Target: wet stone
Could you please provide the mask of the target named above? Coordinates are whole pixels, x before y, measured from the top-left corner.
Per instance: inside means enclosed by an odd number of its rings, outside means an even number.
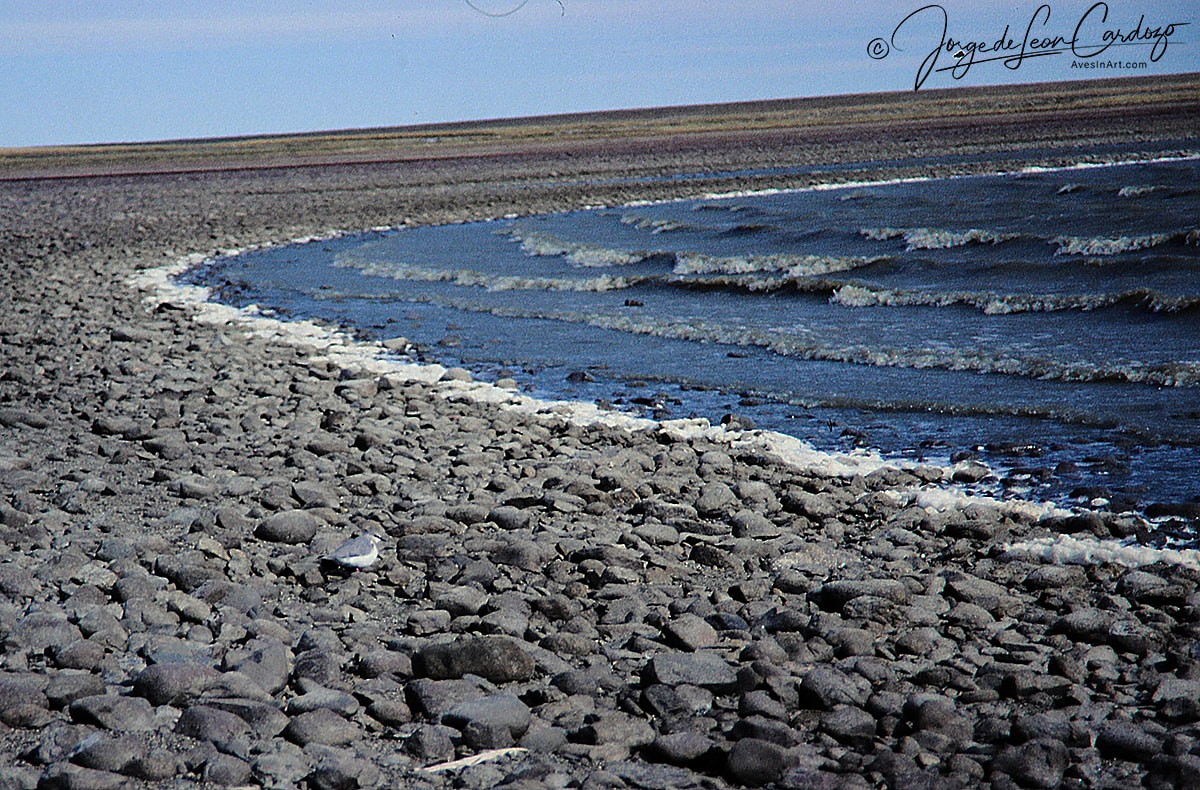
[[[501,529],[510,531],[527,529],[533,515],[525,510],[509,505],[502,505],[491,510],[488,515],[488,520],[495,524]]]
[[[713,741],[708,737],[700,733],[688,731],[658,736],[653,743],[649,753],[652,757],[674,765],[685,766],[694,764],[706,757],[714,747]]]
[[[49,767],[40,777],[37,784],[38,790],[118,790],[128,783],[127,778],[118,774],[84,767],[68,763],[59,763]]]
[[[696,510],[701,516],[712,517],[720,516],[733,509],[738,505],[737,497],[725,482],[708,482],[702,489],[699,497],[695,503]]]
[[[850,602],[861,597],[879,598],[896,603],[902,603],[908,600],[910,594],[906,586],[898,580],[884,579],[866,579],[864,580],[840,580],[824,584],[814,593],[814,597],[818,600],[823,608],[838,610],[843,608]]]
[[[1074,641],[1092,644],[1102,644],[1106,641],[1113,623],[1112,616],[1106,612],[1096,609],[1088,608],[1081,608],[1062,617],[1055,621],[1052,627],[1053,632],[1062,633]]]
[[[45,694],[50,704],[56,708],[67,707],[71,702],[84,697],[102,695],[105,690],[104,682],[99,676],[82,672],[60,672],[50,679],[46,685]],[[0,691],[0,697],[4,692]]]
[[[324,524],[324,520],[312,512],[305,510],[286,510],[271,515],[261,521],[255,531],[255,535],[263,540],[288,544],[300,544],[310,542],[315,536],[318,529]]]
[[[17,646],[31,652],[41,652],[47,649],[64,646],[82,638],[79,629],[69,622],[65,612],[55,609],[48,609],[30,612],[18,621],[11,629],[8,635],[8,641]]]
[[[464,637],[453,642],[430,645],[417,652],[414,657],[414,671],[433,679],[449,679],[460,678],[466,674],[474,674],[494,682],[505,682],[530,679],[535,671],[535,661],[515,640],[504,637]]]
[[[81,639],[60,648],[52,650],[54,662],[60,669],[93,670],[99,666],[104,659],[106,652],[105,646],[91,639]]]
[[[128,737],[114,738],[94,737],[89,738],[74,751],[71,757],[72,762],[88,768],[118,773],[129,773],[128,769],[137,761],[143,759],[147,752],[146,746],[140,741]]]
[[[360,710],[361,706],[358,701],[353,695],[343,692],[322,688],[318,688],[293,698],[288,702],[287,711],[290,715],[294,715],[320,709],[329,709],[342,716],[347,717],[352,716]]]
[[[231,787],[245,786],[252,777],[252,766],[247,762],[232,755],[220,753],[212,756],[205,761],[201,774],[204,781],[213,785]]]
[[[822,729],[835,739],[854,748],[865,749],[870,745],[876,735],[877,727],[875,717],[860,708],[849,706],[841,706],[822,716],[821,721]]]
[[[1044,788],[1054,788],[1060,786],[1065,771],[1071,759],[1067,747],[1059,741],[1047,740],[1040,740],[1006,748],[997,755],[994,763],[995,769],[1008,775],[1023,787]]]
[[[147,699],[154,705],[171,705],[182,707],[201,695],[218,675],[216,671],[204,665],[189,663],[154,664],[141,672],[134,680],[134,693]]]
[[[1096,747],[1104,757],[1137,762],[1145,762],[1151,760],[1162,751],[1162,740],[1133,722],[1112,720],[1102,725],[1096,738]]]
[[[319,744],[334,746],[342,746],[353,742],[362,735],[358,726],[329,709],[321,708],[293,717],[283,732],[283,736],[298,745]]]
[[[44,727],[54,720],[54,715],[43,706],[31,704],[21,704],[4,708],[0,713],[0,723],[16,729],[25,729],[36,730]]]
[[[778,745],[753,738],[746,738],[736,742],[730,751],[727,760],[727,770],[731,779],[736,783],[749,786],[762,786],[778,782],[787,770],[790,762],[786,751]]]
[[[737,684],[737,675],[735,669],[719,655],[704,652],[688,653],[673,652],[658,655],[651,659],[648,666],[652,681],[668,686],[693,685],[709,689],[716,693],[727,693],[734,690]]]
[[[176,733],[200,740],[214,743],[219,746],[231,743],[250,734],[250,728],[244,720],[235,714],[208,705],[194,705],[183,712],[177,721],[174,729]]]
[[[228,654],[225,659],[225,669],[243,673],[248,676],[269,694],[274,694],[283,689],[287,682],[290,674],[289,650],[282,644],[273,640],[266,640],[266,644],[244,651]]]
[[[370,761],[357,757],[351,752],[330,747],[309,747],[308,751],[314,756],[316,763],[312,771],[306,778],[307,786],[315,790],[339,790],[379,786],[380,772]]]
[[[153,708],[147,700],[136,697],[126,697],[114,695],[97,695],[78,699],[70,704],[69,709],[72,719],[80,723],[93,724],[107,730],[134,732],[149,731],[154,729]]]
[[[46,708],[48,704],[48,698],[46,693],[47,683],[46,679],[38,675],[28,674],[0,674],[0,711],[16,706],[31,705]]]
[[[187,475],[172,482],[170,488],[172,492],[184,499],[205,499],[215,496],[219,490],[216,483],[202,476],[196,475]]]
[[[479,699],[467,701],[452,708],[442,716],[442,723],[452,726],[465,731],[468,726],[500,728],[506,731],[509,742],[520,738],[530,726],[531,716],[529,708],[518,698],[510,694],[496,694]]]
[[[691,652],[715,645],[718,639],[717,630],[702,618],[693,614],[685,614],[671,620],[663,626],[663,632],[668,641],[676,647]]]
[[[829,710],[839,705],[861,706],[865,704],[870,691],[869,685],[863,680],[846,675],[833,668],[819,666],[806,673],[801,680],[800,689],[801,703],[812,707]]]
[[[655,735],[653,728],[645,720],[618,712],[609,712],[588,717],[587,723],[580,730],[577,736],[581,742],[598,745],[618,745],[629,748],[639,747],[653,742]]]
[[[254,734],[261,738],[273,738],[281,733],[290,721],[275,703],[232,698],[211,697],[205,696],[204,704],[235,715],[248,724]]]
[[[441,762],[451,759],[454,755],[454,746],[453,737],[458,734],[454,729],[443,725],[421,725],[404,741],[404,750],[415,758],[426,764]]]

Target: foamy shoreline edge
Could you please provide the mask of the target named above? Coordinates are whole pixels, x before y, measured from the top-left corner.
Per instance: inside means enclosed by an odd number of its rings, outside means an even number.
[[[359,230],[331,230],[325,233],[225,250],[220,256],[191,253],[163,266],[140,270],[128,279],[128,284],[141,292],[146,303],[169,303],[189,309],[192,319],[203,324],[234,326],[254,336],[287,344],[307,353],[309,359],[394,379],[397,383],[420,382],[436,386],[444,399],[464,398],[528,414],[565,419],[581,427],[600,425],[632,431],[659,430],[677,440],[703,439],[735,449],[769,453],[794,469],[836,478],[848,478],[884,469],[912,469],[919,464],[886,459],[876,451],[857,451],[848,454],[819,451],[798,438],[771,431],[728,430],[703,418],[661,421],[605,410],[591,402],[542,400],[480,381],[442,381],[447,368],[436,363],[407,363],[390,356],[381,343],[355,340],[346,333],[308,320],[284,321],[261,313],[254,305],[242,309],[211,301],[209,288],[177,282],[179,275],[221,257],[230,257],[257,249],[315,242],[367,231],[386,231],[392,227],[376,227]],[[1064,535],[1003,545],[1005,551],[1022,558],[1062,564],[1089,564],[1109,562],[1135,567],[1160,561],[1200,569],[1200,551],[1153,548],[1116,540],[1086,539]],[[972,494],[950,480],[953,469],[938,467],[942,472],[942,481],[915,488],[889,490],[888,494],[899,504],[914,504],[934,513],[981,507],[1031,520],[1075,515],[1079,512],[1049,503]],[[1029,172],[1050,172],[1130,164],[1200,159],[1200,152],[1186,152],[1175,156],[1123,159],[1104,162],[1085,161],[1059,167],[1033,166],[978,175],[1006,175]],[[933,180],[933,175],[908,178],[818,184],[797,188],[702,195],[707,199],[872,186]],[[697,199],[679,197],[653,201],[633,201],[623,206],[649,205]]]

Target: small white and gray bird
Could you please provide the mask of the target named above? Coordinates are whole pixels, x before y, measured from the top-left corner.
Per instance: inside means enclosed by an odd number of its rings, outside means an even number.
[[[382,539],[379,535],[369,532],[344,542],[334,550],[329,559],[340,566],[353,569],[365,569],[375,564],[379,557],[379,549],[382,543]]]

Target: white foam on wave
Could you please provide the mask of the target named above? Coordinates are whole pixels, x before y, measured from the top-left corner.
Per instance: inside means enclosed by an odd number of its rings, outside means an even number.
[[[1058,245],[1055,255],[1112,256],[1127,252],[1150,248],[1170,241],[1175,235],[1168,233],[1161,233],[1135,237],[1125,236],[1113,238],[1109,237],[1091,237],[1059,236],[1051,241]]]
[[[1161,562],[1200,569],[1200,550],[1157,548],[1125,543],[1115,540],[1083,539],[1068,535],[1039,538],[1006,545],[1006,553],[1010,558],[1030,560],[1058,564],[1090,565],[1103,564],[1118,564],[1134,568]]]
[[[627,277],[609,275],[583,278],[553,277],[529,277],[494,275],[470,269],[426,269],[381,261],[361,262],[342,260],[334,263],[337,267],[354,268],[367,275],[385,277],[401,281],[442,282],[464,287],[478,287],[493,291],[535,290],[544,291],[598,292],[627,289],[654,280],[653,276]]]
[[[861,235],[872,240],[885,240],[901,237],[905,239],[908,251],[947,249],[974,244],[997,244],[1014,239],[1019,238],[1019,234],[1005,233],[974,228],[962,231],[937,228],[868,228],[860,231]]]
[[[1135,289],[1123,292],[1086,294],[998,294],[989,292],[961,291],[948,291],[944,292],[880,288],[859,284],[849,283],[835,287],[830,296],[829,303],[854,308],[908,306],[926,306],[941,307],[958,304],[976,307],[988,315],[1002,315],[1027,312],[1053,312],[1067,310],[1094,311],[1128,300],[1141,300],[1151,312],[1175,312],[1194,306],[1198,300],[1192,297],[1169,296],[1150,289]]]
[[[789,277],[807,277],[849,271],[887,259],[883,256],[871,257],[781,254],[733,256],[716,256],[699,253],[681,253],[676,255],[676,262],[672,272],[678,275],[717,274],[740,275],[768,272],[785,274]]]
[[[570,242],[545,232],[525,232],[512,227],[504,232],[517,242],[525,253],[532,256],[545,257],[562,257],[579,266],[596,268],[629,265],[641,262],[646,259],[648,253],[619,250],[581,242]]]
[[[661,321],[653,317],[624,314],[599,314],[567,310],[549,312],[525,310],[511,306],[482,308],[442,297],[438,303],[460,309],[479,310],[501,317],[520,318],[550,318],[628,333],[696,342],[725,344],[766,349],[777,355],[805,359],[885,367],[997,373],[1035,378],[1079,382],[1117,380],[1171,387],[1200,386],[1200,363],[1183,361],[1148,365],[1114,359],[1103,364],[1077,360],[1065,360],[1002,348],[976,348],[953,350],[923,346],[883,347],[849,344],[835,337],[821,337],[806,326],[758,328],[691,317],[686,320]]]
[[[655,234],[694,229],[694,225],[679,220],[648,217],[634,214],[624,214],[618,220],[623,224],[632,226],[640,230],[647,230]]]
[[[1118,196],[1123,197],[1135,197],[1159,191],[1165,190],[1167,188],[1160,185],[1130,185],[1122,187],[1118,190]]]

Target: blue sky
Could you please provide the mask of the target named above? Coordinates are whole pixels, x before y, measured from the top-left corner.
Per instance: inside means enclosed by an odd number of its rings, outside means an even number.
[[[943,26],[952,39],[990,46],[1005,30],[1017,43],[1031,24],[1036,35],[1071,37],[1078,24],[1092,44],[1119,33],[1187,22],[1166,37],[1166,50],[1151,62],[1153,41],[1128,42],[1086,60],[1118,62],[1110,70],[1073,68],[1070,52],[1025,60],[1014,70],[981,54],[965,74],[931,71],[921,88],[1200,71],[1200,15],[1193,0],[1112,0],[1087,15],[1096,2],[1005,2],[944,0],[896,29],[904,17],[928,4],[923,0],[826,3],[766,0],[531,0],[507,17],[486,16],[462,0],[208,0],[202,2],[109,0],[0,1],[0,147],[189,138],[384,126],[578,111],[913,89],[921,63],[940,44]],[[477,8],[494,13],[512,10],[521,0],[472,0]],[[888,56],[876,60],[868,55],[868,41],[887,42]],[[940,49],[935,69],[952,64],[952,54]]]

